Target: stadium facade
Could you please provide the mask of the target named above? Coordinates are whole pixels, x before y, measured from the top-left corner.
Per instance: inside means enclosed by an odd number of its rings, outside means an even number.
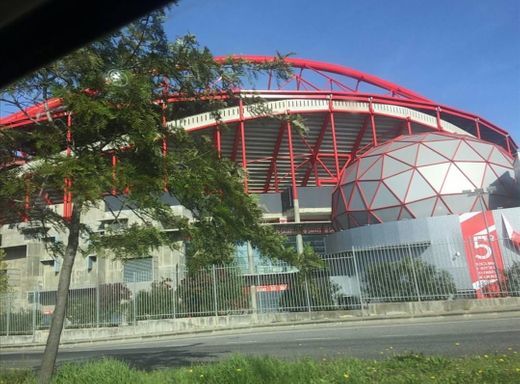
[[[170,127],[181,127],[195,136],[211,136],[217,152],[241,165],[245,171],[244,189],[257,196],[267,225],[273,225],[301,250],[305,241],[324,257],[365,247],[376,249],[403,244],[420,244],[418,256],[428,261],[428,245],[440,240],[458,242],[461,246],[450,249],[444,260],[436,259],[439,267],[464,266],[468,273],[456,280],[459,290],[479,290],[482,286],[492,284],[497,275],[485,275],[477,264],[490,248],[494,271],[503,266],[502,255],[507,255],[507,265],[520,260],[517,240],[520,229],[520,184],[518,146],[507,132],[482,117],[440,104],[398,85],[365,73],[337,65],[289,57],[286,61],[295,69],[292,77],[282,84],[268,76],[253,89],[236,90],[239,103],[219,111],[219,119],[209,112],[166,123]],[[1,247],[6,251],[10,282],[23,294],[35,290],[56,290],[59,262],[46,253],[43,245],[7,226],[3,226]],[[183,252],[162,249],[154,254],[124,263],[93,255],[75,266],[72,288],[92,283],[135,280],[136,272],[142,282],[169,276],[184,262]],[[291,267],[264,263],[254,249],[245,244],[237,247],[237,262],[246,274],[291,273]],[[102,231],[113,222],[110,212],[118,200],[108,197],[85,216],[85,221]],[[0,125],[12,128],[27,126],[32,122],[23,112],[0,119]],[[261,97],[270,114],[258,113],[245,99]],[[346,275],[335,279],[348,296],[356,290]],[[57,196],[51,203],[65,214],[70,211],[70,202]],[[266,62],[274,58],[261,56],[240,56],[254,62]],[[183,216],[191,214],[171,198],[170,204]],[[42,111],[34,106],[26,111],[34,120]],[[58,99],[47,103],[58,111],[62,107]],[[130,224],[135,218],[129,210],[122,215]],[[490,244],[492,238],[505,239],[499,244]]]

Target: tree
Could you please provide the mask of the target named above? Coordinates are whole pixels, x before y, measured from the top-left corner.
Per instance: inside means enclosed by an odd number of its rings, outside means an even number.
[[[190,241],[189,260],[193,267],[231,261],[234,244],[240,241],[249,241],[265,255],[302,265],[303,258],[284,244],[283,237],[270,228],[260,225],[261,212],[252,198],[243,191],[242,171],[232,162],[222,159],[204,139],[196,141],[182,130],[169,130],[164,122],[196,112],[215,110],[232,102],[230,89],[239,85],[244,76],[257,70],[274,70],[283,76],[288,73],[283,61],[257,66],[235,61],[222,66],[214,62],[208,49],[200,47],[193,36],[187,36],[169,44],[163,29],[164,12],[158,11],[138,20],[127,27],[95,42],[32,74],[4,90],[2,100],[20,108],[40,102],[45,112],[37,118],[26,114],[32,125],[31,130],[2,130],[2,168],[0,175],[0,207],[10,214],[3,221],[13,222],[22,219],[40,224],[31,228],[31,235],[43,241],[54,255],[63,258],[58,287],[56,304],[39,375],[39,383],[48,383],[52,375],[66,312],[72,268],[77,255],[107,248],[118,259],[138,256],[164,245],[174,247],[176,243],[160,228],[175,228]],[[131,208],[141,220],[127,227],[116,225],[101,236],[81,221],[85,212],[99,204],[99,199],[106,193],[120,199],[123,207]],[[160,199],[166,191],[177,198],[180,203],[193,212],[194,220],[178,216]],[[48,203],[50,196],[58,195],[64,189],[65,215],[56,212]],[[55,242],[48,233],[51,228],[66,234],[64,242]],[[178,103],[166,103],[173,94],[178,99]],[[115,225],[119,222],[119,212],[113,212]],[[61,101],[57,109],[53,103],[54,97]],[[22,166],[14,166],[18,162],[27,162]]]
[[[421,300],[435,300],[446,299],[451,295],[456,293],[456,286],[453,278],[449,273],[419,259],[410,260],[406,258],[396,261],[389,261],[375,262],[369,265],[364,273],[365,295],[369,298],[384,301],[410,301],[417,300],[419,295]]]

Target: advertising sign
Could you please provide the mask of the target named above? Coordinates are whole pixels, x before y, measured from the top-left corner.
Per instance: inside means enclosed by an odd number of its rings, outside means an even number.
[[[259,292],[279,292],[287,290],[288,286],[287,284],[274,284],[272,285],[260,285],[256,287],[256,291]]]
[[[472,212],[460,215],[460,221],[462,233],[465,243],[466,256],[473,288],[476,292],[478,298],[482,298],[500,292],[500,282],[499,280],[503,270],[503,261],[497,238],[497,232],[493,216],[491,211],[483,212]]]
[[[285,235],[292,235],[301,234],[305,235],[316,234],[325,234],[334,233],[334,230],[332,226],[329,222],[321,223],[311,223],[313,224],[305,223],[297,223],[292,222],[284,224],[280,223],[275,224],[274,227],[278,233]]]

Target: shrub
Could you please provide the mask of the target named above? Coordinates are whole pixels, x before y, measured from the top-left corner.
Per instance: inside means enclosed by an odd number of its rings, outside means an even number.
[[[504,271],[504,274],[506,289],[511,296],[520,296],[520,262],[514,262],[511,267]]]
[[[175,304],[175,293],[171,286],[171,279],[167,279],[160,282],[153,282],[150,291],[144,290],[138,292],[135,301],[138,319],[169,317],[176,311]]]
[[[69,302],[66,317],[70,323],[69,326],[92,326],[96,325],[98,316],[97,313],[97,296],[99,296],[99,321],[100,325],[118,325],[121,321],[127,311],[127,303],[131,297],[131,292],[123,283],[116,283],[112,284],[103,284],[98,287],[100,293],[96,293],[96,288],[82,290],[78,290],[69,292]]]
[[[288,285],[288,289],[282,294],[279,304],[280,309],[285,309],[291,311],[307,311],[310,304],[311,309],[322,310],[330,310],[337,309],[337,294],[340,289],[338,285],[330,281],[329,276],[325,273],[316,271],[315,273],[309,273],[306,280],[304,275],[300,273],[294,274]]]
[[[203,269],[193,273],[189,273],[181,282],[178,288],[178,307],[181,314],[192,316],[210,316],[215,314],[215,308],[219,314],[226,314],[247,311],[249,310],[249,295],[247,287],[242,277],[238,268],[231,268],[227,267],[219,268],[214,269],[216,283],[213,277],[213,269]],[[217,299],[217,306],[215,307],[215,292]]]
[[[453,278],[447,271],[438,269],[438,268],[419,259],[402,259],[398,261],[390,261],[376,262],[368,266],[364,274],[364,293],[367,297],[383,301],[411,301],[418,300],[418,293],[421,300],[441,300],[446,299],[456,293],[456,286]]]

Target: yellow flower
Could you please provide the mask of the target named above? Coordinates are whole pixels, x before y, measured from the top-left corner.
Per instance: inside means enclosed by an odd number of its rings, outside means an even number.
[[[348,379],[349,378],[349,374],[348,373],[344,373],[344,375],[343,375],[345,379]]]
[[[486,354],[483,356],[486,358],[490,357]]]
[[[500,358],[499,361],[500,362],[504,362],[504,359]]]
[[[205,376],[202,374],[199,376],[202,378]]]
[[[241,368],[237,368],[236,371],[239,372],[241,371]]]
[[[193,372],[193,369],[191,369],[187,370],[191,373]]]
[[[433,379],[437,378],[434,376],[429,377],[432,379]]]

